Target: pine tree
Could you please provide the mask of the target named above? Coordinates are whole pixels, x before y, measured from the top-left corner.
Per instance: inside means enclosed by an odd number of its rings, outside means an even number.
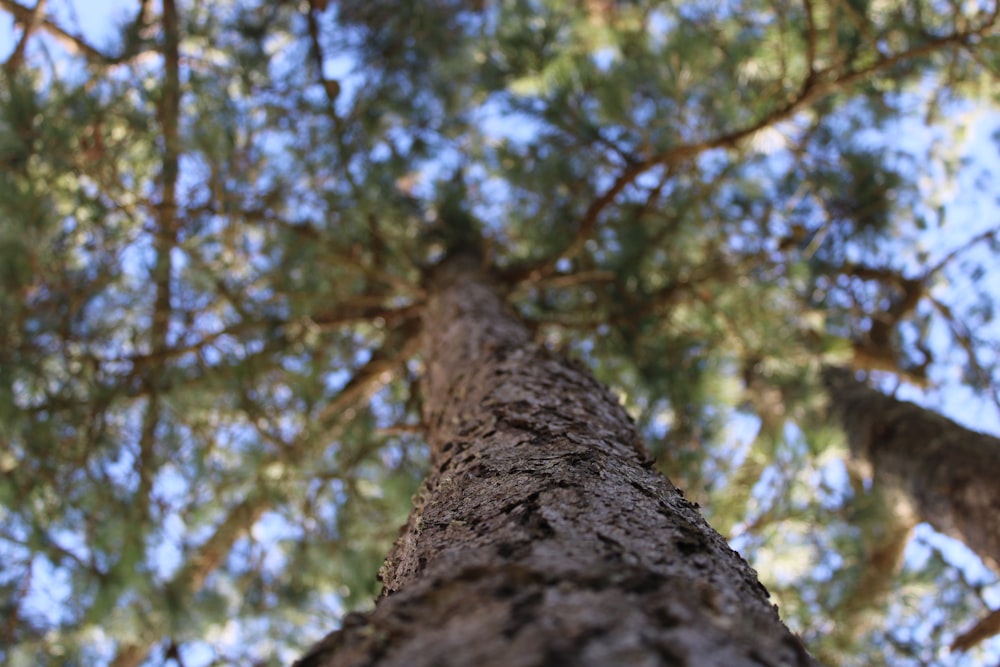
[[[808,659],[777,621],[746,565],[693,512],[691,504],[759,571],[784,620],[823,663],[970,664],[996,647],[974,648],[968,659],[947,651],[958,635],[995,608],[995,530],[893,465],[971,475],[990,438],[896,400],[897,392],[940,409],[938,387],[995,398],[995,227],[966,233],[949,218],[948,189],[971,196],[961,136],[997,95],[996,5],[808,0],[734,3],[561,1],[141,2],[96,37],[56,3],[0,0],[0,15],[14,18],[10,45],[0,55],[0,659],[12,665],[288,664],[341,625],[352,650],[372,650],[407,599],[448,606],[453,586],[511,586],[518,590],[495,602],[526,650],[599,661],[601,650],[632,651],[628,632],[565,645],[540,620],[576,584],[642,610],[647,655],[696,660],[709,632],[713,649],[791,665]],[[436,312],[442,258],[478,252],[477,270],[456,286],[483,291],[482,305],[504,313],[519,352],[477,347],[496,327],[449,339]],[[523,415],[514,403],[462,403],[486,388],[470,378],[516,360],[576,380],[581,390]],[[883,456],[906,430],[883,425],[888,413],[935,424],[943,439],[976,443],[965,460]],[[986,563],[972,579],[915,526],[922,520],[966,542]],[[598,507],[635,503],[634,516],[555,521],[575,493]],[[473,486],[503,479],[513,496],[480,515]],[[480,567],[420,540],[485,539],[465,555],[490,557]],[[578,567],[541,575],[548,548],[585,557]],[[435,381],[432,362],[442,354],[479,354]],[[602,470],[636,480],[598,504]],[[481,464],[444,449],[492,444]],[[464,405],[470,432],[434,417]],[[599,444],[578,419],[611,419]],[[545,471],[544,451],[583,459]],[[708,586],[690,571],[704,559],[718,576]],[[374,576],[405,521],[416,545],[399,542]],[[676,581],[692,582],[684,602],[665,593]]]

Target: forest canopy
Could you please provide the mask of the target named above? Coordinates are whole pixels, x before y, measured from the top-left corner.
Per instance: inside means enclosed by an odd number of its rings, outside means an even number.
[[[87,2],[0,0],[0,616],[0,662],[19,665],[288,664],[353,610],[369,610],[379,590],[376,574],[428,466],[418,381],[425,367],[416,344],[427,269],[456,247],[474,244],[539,343],[579,360],[618,395],[663,471],[757,570],[787,624],[825,665],[977,665],[1000,659],[1000,638],[952,645],[1000,604],[997,561],[935,531],[901,486],[860,458],[831,406],[831,371],[862,379],[884,396],[917,402],[974,430],[1000,433],[1000,334],[995,317],[1000,227],[996,221],[1000,86],[1000,7],[995,0],[426,0],[127,2],[95,33]]]

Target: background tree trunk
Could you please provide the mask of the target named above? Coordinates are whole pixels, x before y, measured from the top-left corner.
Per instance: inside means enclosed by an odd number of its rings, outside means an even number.
[[[692,503],[652,467],[632,422],[616,399],[584,369],[531,342],[529,331],[510,312],[475,258],[458,255],[433,271],[424,319],[424,418],[431,450],[431,469],[408,521],[382,569],[383,595],[371,615],[353,615],[297,664],[301,667],[364,665],[504,665],[700,665],[816,665],[795,636],[784,627],[753,569],[706,523]]]
[[[826,375],[832,410],[841,421],[846,431],[852,456],[870,468],[870,473],[877,482],[900,489],[913,507],[900,509],[904,512],[911,512],[941,532],[962,541],[982,558],[987,566],[1000,574],[1000,442],[997,438],[969,430],[946,418],[922,407],[886,395],[856,380],[850,371],[830,370]]]

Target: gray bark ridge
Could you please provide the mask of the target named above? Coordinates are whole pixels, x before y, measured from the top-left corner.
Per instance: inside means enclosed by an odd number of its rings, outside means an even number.
[[[857,380],[851,370],[830,368],[824,374],[832,411],[844,426],[852,456],[867,467],[870,475],[880,482],[901,490],[911,505],[905,509],[943,533],[961,541],[979,556],[989,568],[1000,575],[1000,439],[968,429],[926,408],[888,396]]]
[[[532,342],[529,332],[509,310],[475,259],[457,258],[443,264],[432,277],[424,320],[424,414],[432,454],[431,469],[408,520],[380,573],[385,591],[371,614],[350,616],[343,629],[326,637],[297,667],[398,666],[530,667],[547,665],[612,666],[695,665],[709,667],[816,665],[797,637],[782,624],[754,570],[704,521],[695,505],[651,466],[634,425],[616,398],[582,367]]]

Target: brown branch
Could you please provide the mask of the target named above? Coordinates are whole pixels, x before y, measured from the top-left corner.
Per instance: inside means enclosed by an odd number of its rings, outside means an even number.
[[[894,270],[883,267],[874,267],[862,264],[854,263],[845,263],[842,268],[841,273],[859,278],[863,280],[871,280],[892,285],[900,285],[905,279],[901,274]]]
[[[335,240],[308,222],[292,223],[279,219],[269,220],[282,229],[292,232],[310,241],[323,244],[324,251],[342,262],[339,267],[349,267],[353,269],[357,269],[360,274],[374,281],[380,281],[422,299],[426,296],[424,290],[414,282],[395,276],[383,269],[374,249],[383,245],[381,237],[372,246],[373,257],[371,262],[367,262],[357,253],[351,252],[337,245]],[[377,218],[370,216],[368,221],[369,231],[377,225]],[[376,232],[372,232],[373,237]]]
[[[868,19],[849,3],[844,0],[833,0],[844,12],[847,16],[849,20],[863,37],[868,41],[872,50],[881,55],[884,55],[879,47],[877,36],[873,33]]]
[[[419,342],[418,338],[419,320],[413,319],[400,326],[399,331],[403,338],[400,351],[393,354],[387,354],[383,348],[375,352],[370,359],[351,379],[343,388],[336,399],[330,401],[320,412],[316,418],[321,425],[342,415],[353,405],[360,403],[362,398],[367,399],[379,388],[391,379],[391,375],[399,365],[401,360],[405,360],[415,353]]]
[[[956,317],[948,306],[932,296],[928,295],[928,299],[932,305],[945,319],[955,339],[966,353],[967,361],[975,379],[987,385],[995,405],[1000,409],[1000,392],[993,381],[991,374],[984,368],[979,359],[975,348],[976,344],[970,327]]]
[[[425,424],[401,423],[377,429],[378,434],[388,436],[399,436],[416,434],[419,435],[424,435],[427,429]]]
[[[20,67],[23,60],[27,43],[34,31],[37,30],[42,23],[45,15],[45,7],[48,0],[38,0],[35,7],[30,12],[30,17],[23,21],[24,25],[23,32],[14,50],[3,66],[12,75]]]
[[[349,166],[351,152],[345,139],[344,120],[337,114],[335,103],[341,92],[341,86],[338,80],[326,78],[323,66],[324,59],[322,47],[319,37],[319,28],[315,13],[321,13],[326,10],[328,4],[326,0],[310,0],[309,7],[306,12],[307,22],[311,45],[310,51],[318,71],[318,75],[328,101],[327,110],[335,128],[334,137],[341,158],[339,166],[339,171],[355,195],[360,197],[361,190]]]
[[[907,278],[894,270],[849,263],[843,267],[842,273],[866,280],[876,281],[896,289],[899,297],[893,300],[891,306],[877,317],[873,315],[873,330],[877,323],[884,328],[894,328],[901,319],[912,313],[920,301],[926,298],[946,321],[955,339],[966,353],[967,361],[976,379],[988,385],[995,404],[1000,408],[1000,394],[995,388],[990,375],[978,360],[973,335],[969,327],[960,321],[948,306],[928,293],[926,288],[931,276],[941,270],[957,256],[980,242],[994,238],[1000,231],[1000,226],[980,234],[947,254],[944,258],[929,269],[919,278]],[[915,369],[901,368],[895,350],[883,341],[870,340],[863,342],[855,341],[852,367],[865,370],[880,370],[895,374],[918,386],[925,387],[930,383],[924,374],[926,363]]]
[[[853,526],[858,532],[861,551],[849,569],[853,576],[848,580],[845,594],[829,612],[835,623],[827,641],[835,646],[850,646],[875,629],[885,625],[885,607],[903,564],[903,555],[918,519],[912,514],[907,501],[896,488],[875,482],[869,490],[860,495],[856,493],[852,502]],[[837,664],[835,648],[824,664]]]
[[[163,137],[164,149],[160,178],[160,201],[155,211],[156,225],[153,242],[156,255],[150,278],[154,286],[155,292],[150,331],[150,350],[158,356],[168,349],[172,293],[172,253],[178,242],[176,193],[180,156],[178,132],[179,100],[179,48],[178,19],[174,0],[163,0],[164,55],[165,69],[162,96],[156,110]],[[152,489],[157,466],[157,431],[161,421],[163,365],[159,364],[142,374],[142,384],[148,393],[148,400],[141,424],[136,469],[139,481],[133,505],[135,519],[127,539],[136,543],[134,549],[141,554],[149,516]],[[111,664],[115,667],[138,667],[148,651],[138,651],[131,645],[122,646]]]
[[[198,352],[222,337],[249,333],[259,329],[272,332],[272,336],[259,351],[240,361],[244,363],[261,358],[287,347],[288,343],[297,341],[313,327],[322,331],[354,323],[370,322],[381,317],[388,329],[396,328],[415,318],[422,305],[418,303],[396,308],[365,306],[351,302],[340,306],[337,310],[302,318],[284,319],[277,318],[238,322],[189,344],[164,349],[159,352],[140,355],[109,358],[85,354],[68,356],[68,360],[91,364],[132,364],[131,370],[125,374],[108,373],[113,379],[95,390],[109,401],[115,398],[130,400],[150,395],[152,391],[182,391],[209,377],[218,370],[227,370],[229,366],[218,364],[204,368],[202,373],[174,380],[166,387],[152,387],[143,380],[147,367],[189,353]],[[26,408],[26,412],[33,414],[92,406],[92,400],[67,399],[51,395],[45,402]]]
[[[319,37],[319,29],[316,17],[316,12],[325,10],[325,5],[318,7],[318,2],[310,2],[310,6],[306,11],[307,24],[311,45],[310,52],[315,62],[317,74],[324,89],[330,108],[330,113],[336,117],[335,104],[336,100],[340,93],[340,85],[337,80],[326,78],[324,71],[324,58],[323,51]]]
[[[592,270],[566,274],[559,274],[546,277],[539,286],[561,288],[596,282],[610,282],[616,280],[616,275],[613,271],[605,270]]]
[[[861,340],[852,340],[853,353],[848,365],[857,370],[873,370],[891,373],[923,389],[930,385],[925,371],[931,361],[930,352],[918,341],[916,345],[925,355],[924,363],[917,367],[905,367],[902,356],[892,335],[899,324],[913,313],[924,298],[928,296],[926,275],[919,278],[908,278],[896,271],[885,267],[874,267],[853,263],[846,263],[836,272],[865,281],[874,281],[895,292],[889,299],[889,306],[864,313],[870,318],[871,323]]]
[[[926,389],[930,386],[930,382],[926,375],[925,364],[913,369],[904,368],[900,362],[899,353],[891,346],[874,344],[867,341],[851,341],[852,349],[852,355],[847,363],[852,370],[867,371],[878,371],[889,373],[918,387]]]
[[[930,39],[924,44],[890,56],[886,56],[865,67],[848,70],[833,78],[823,80],[822,75],[830,73],[830,70],[819,71],[814,79],[806,79],[796,94],[766,117],[746,127],[715,138],[674,147],[641,163],[645,170],[658,164],[672,164],[693,158],[706,151],[721,148],[735,148],[743,141],[759,131],[789,118],[799,111],[827,96],[866,79],[903,62],[928,55],[950,45],[961,45],[971,37],[984,35],[992,30],[996,19],[992,19],[974,30],[962,33],[954,33],[941,37]]]
[[[23,620],[23,610],[24,602],[32,588],[33,570],[32,566],[33,556],[29,555],[24,558],[16,560],[10,556],[4,566],[5,573],[15,573],[16,567],[20,567],[22,574],[16,590],[9,594],[5,601],[5,617],[0,624],[0,638],[5,646],[13,646],[15,642],[15,635],[29,627]],[[35,633],[41,633],[37,629]]]
[[[582,249],[596,227],[600,214],[610,205],[624,189],[634,182],[636,178],[656,164],[645,161],[627,165],[607,190],[590,204],[582,216],[577,226],[577,231],[570,243],[558,254],[536,265],[530,266],[516,266],[501,273],[501,278],[506,282],[515,283],[527,280],[534,282],[553,273],[559,259],[573,257]]]
[[[176,194],[179,158],[178,118],[179,112],[179,40],[175,0],[164,0],[163,11],[165,78],[162,97],[157,111],[164,139],[164,153],[161,175],[160,203],[156,210],[157,226],[154,241],[156,256],[151,278],[155,288],[155,293],[150,333],[150,350],[157,355],[168,349],[172,293],[172,253],[177,244]],[[149,397],[142,423],[137,464],[139,484],[136,494],[137,507],[141,509],[140,521],[144,523],[156,465],[155,459],[156,433],[160,420],[161,404],[160,380],[163,372],[161,366],[146,372],[143,382],[147,389]],[[133,539],[142,539],[142,530],[135,530]]]
[[[980,54],[975,45],[966,43],[961,45],[969,57],[979,64],[988,75],[995,81],[1000,80],[1000,71],[995,64],[989,62]]]
[[[81,37],[70,33],[48,19],[43,19],[38,26],[53,37],[65,48],[71,53],[81,53],[89,60],[111,64],[114,60],[88,43]],[[34,11],[12,0],[0,0],[0,7],[8,11],[18,21],[27,25],[33,20]]]
[[[675,163],[694,157],[708,150],[735,147],[742,141],[760,130],[787,119],[796,112],[827,96],[864,80],[902,62],[928,55],[950,45],[960,45],[971,37],[984,35],[993,29],[996,18],[992,17],[988,22],[972,31],[951,34],[937,38],[931,38],[927,43],[890,56],[886,56],[866,67],[849,70],[831,79],[823,80],[819,78],[804,81],[798,93],[766,117],[747,127],[715,138],[675,147],[642,163],[647,166]],[[831,70],[816,72],[820,76]]]
[[[635,162],[635,157],[613,141],[605,137],[601,132],[600,128],[589,123],[583,110],[585,95],[576,95],[569,98],[565,109],[566,113],[557,117],[554,122],[568,135],[572,138],[585,140],[588,138],[604,147],[626,163]]]
[[[178,125],[180,102],[179,46],[180,38],[177,11],[174,0],[163,0],[164,59],[165,77],[162,100],[159,111],[161,125],[163,130],[164,146],[163,188],[165,209],[164,213],[172,216],[176,214],[176,197],[175,190],[178,174],[178,165],[180,154],[180,143],[178,131]]]
[[[210,574],[218,568],[228,555],[236,541],[246,534],[263,514],[277,504],[281,496],[264,476],[259,476],[253,486],[253,492],[228,510],[211,535],[198,547],[164,587],[166,594],[180,601],[199,591]],[[366,403],[392,376],[415,350],[418,340],[416,320],[398,330],[403,340],[397,350],[379,349],[372,357],[329,402],[319,417],[321,423],[330,418],[334,422],[324,430],[324,442],[336,438],[349,421],[343,417],[351,409]],[[120,645],[110,667],[139,667],[159,640],[164,628],[147,626],[139,641]],[[274,451],[259,462],[258,470],[263,471],[273,464],[293,465],[309,456],[314,451],[303,442],[296,446]]]
[[[1000,232],[1000,224],[973,237],[960,246],[952,250],[932,267],[925,272],[925,277],[928,277],[940,271],[959,255],[982,242],[991,240],[995,240]]]
[[[923,44],[892,55],[885,56],[867,66],[842,72],[829,78],[824,76],[834,74],[832,68],[809,73],[797,92],[766,116],[747,126],[713,138],[679,145],[626,166],[608,189],[593,201],[581,217],[574,238],[560,253],[543,261],[526,266],[516,266],[501,273],[501,278],[514,283],[526,280],[535,281],[552,273],[559,259],[573,257],[591,236],[603,211],[610,206],[621,192],[644,173],[657,166],[671,166],[690,160],[707,151],[722,148],[735,148],[758,132],[790,118],[796,113],[826,97],[904,62],[931,54],[951,45],[963,45],[971,38],[987,35],[993,30],[997,19],[997,12],[993,12],[983,24],[972,30],[929,39]]]
[[[108,55],[87,42],[82,36],[71,33],[54,22],[43,17],[37,27],[53,38],[71,54],[81,54],[88,62],[105,66],[113,66],[123,64],[144,53],[136,48],[127,48],[121,53],[117,55]],[[28,8],[12,0],[0,0],[0,9],[4,9],[12,15],[16,21],[27,25],[31,22],[34,9]],[[131,29],[138,34],[146,22],[149,0],[141,0],[139,11]]]
[[[816,66],[818,37],[817,28],[815,22],[812,0],[803,0],[804,11],[806,19],[807,27],[806,46],[808,70],[807,81],[815,77],[816,73]]]
[[[984,641],[996,635],[1000,634],[1000,609],[992,611],[987,615],[981,619],[971,628],[957,637],[951,645],[951,651],[956,652],[963,652]]]

